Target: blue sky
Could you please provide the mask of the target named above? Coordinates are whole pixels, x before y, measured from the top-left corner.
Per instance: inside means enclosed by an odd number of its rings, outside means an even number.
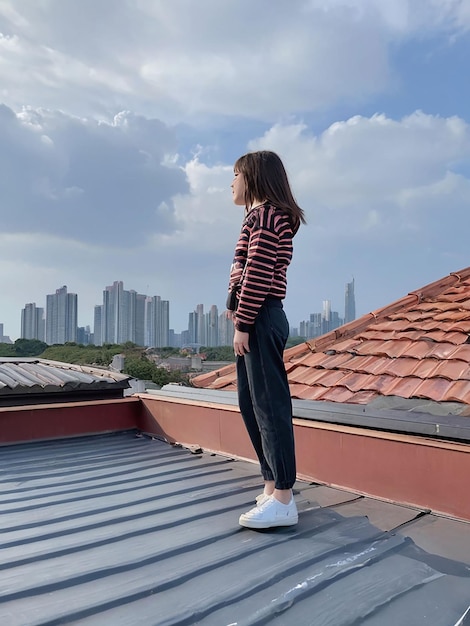
[[[232,162],[245,151],[262,148],[278,151],[285,163],[297,198],[309,220],[297,237],[285,307],[292,327],[331,300],[333,309],[343,313],[345,283],[355,277],[357,314],[368,313],[468,265],[468,245],[470,185],[470,33],[470,0],[258,0],[201,0],[197,4],[189,0],[83,0],[78,4],[54,0],[0,0],[0,321],[13,340],[20,335],[20,311],[28,301],[44,307],[47,294],[64,285],[79,296],[79,325],[93,324],[93,305],[101,303],[104,286],[123,279],[126,288],[171,300],[170,325],[178,332],[186,328],[188,315],[199,303],[223,308],[232,253],[243,214],[231,202]]]

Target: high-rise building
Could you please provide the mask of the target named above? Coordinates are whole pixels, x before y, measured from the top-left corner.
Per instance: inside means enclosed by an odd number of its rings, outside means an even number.
[[[189,313],[188,319],[188,323],[187,338],[185,337],[184,345],[193,344],[197,344],[197,314],[195,311]]]
[[[206,326],[206,322],[204,312],[204,304],[198,304],[195,311],[189,313],[188,326],[189,345],[207,346]]]
[[[147,296],[131,290],[130,295],[131,315],[130,320],[130,340],[138,346],[146,346],[145,337],[146,331],[145,327],[146,315],[146,306]]]
[[[4,324],[2,323],[0,323],[0,343],[7,343],[11,344],[12,342],[9,336],[4,335]]]
[[[103,305],[96,305],[94,308],[94,324],[93,341],[94,345],[99,346],[103,345],[103,327],[102,323],[103,311]]]
[[[169,314],[169,301],[162,300],[160,296],[154,296],[152,297],[147,297],[145,303],[145,345],[149,347],[168,347],[170,343]]]
[[[169,301],[162,300],[159,296],[150,297],[132,290],[125,290],[122,281],[116,281],[111,286],[107,286],[103,292],[103,305],[95,305],[94,324],[94,341],[97,346],[106,343],[122,344],[130,341],[138,346],[157,347],[169,347]]]
[[[49,345],[56,344],[63,344],[67,342],[76,342],[77,336],[77,317],[78,301],[77,294],[67,293],[67,287],[64,286],[56,290],[55,294],[46,295],[46,341]]]
[[[204,304],[198,304],[196,308],[196,343],[198,343],[202,346],[207,346],[206,328],[204,312]]]
[[[351,282],[346,284],[345,293],[345,311],[344,324],[354,320],[356,317],[355,296],[354,289],[354,277]]]
[[[233,346],[234,328],[233,321],[225,316],[225,312],[219,316],[219,346]]]
[[[90,329],[90,325],[85,327],[78,327],[77,332],[77,343],[84,345],[88,345],[93,342],[92,341],[92,334]]]
[[[312,338],[317,337],[337,328],[343,324],[343,320],[336,311],[332,311],[330,300],[323,300],[323,313],[314,313],[310,314],[309,321],[302,321],[299,325],[299,336],[301,337]]]
[[[27,303],[21,313],[21,338],[28,339],[36,339],[41,341],[45,341],[45,323],[44,308],[40,307],[36,307],[36,303]]]
[[[103,293],[103,302],[101,316],[101,343],[121,344],[127,342],[131,342],[141,346],[145,345],[145,310],[146,296],[138,293],[133,290],[129,291],[125,290],[122,281],[116,281],[110,286],[106,287]],[[98,329],[93,329],[96,337]]]
[[[107,286],[103,292],[103,304],[101,325],[102,323],[101,334],[103,343],[119,344],[127,341],[127,337],[125,338],[124,328],[126,326],[123,313],[124,305],[124,290],[122,281],[115,281],[112,286]]]
[[[219,345],[219,331],[218,324],[219,320],[218,313],[218,309],[216,305],[212,305],[209,312],[206,316],[207,323],[206,326],[206,347],[215,347]]]

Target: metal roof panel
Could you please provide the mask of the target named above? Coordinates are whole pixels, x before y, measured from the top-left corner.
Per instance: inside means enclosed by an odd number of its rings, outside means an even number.
[[[0,556],[0,623],[12,626],[69,623],[85,626],[109,624],[116,626],[183,624],[266,624],[338,626],[354,623],[389,626],[400,623],[428,625],[428,616],[412,613],[414,621],[404,622],[402,618],[414,598],[417,606],[433,605],[433,626],[447,626],[465,613],[470,601],[469,565],[456,558],[459,542],[466,541],[469,525],[461,524],[461,534],[454,535],[444,519],[433,532],[440,537],[440,559],[436,558],[394,527],[420,512],[387,506],[333,490],[328,500],[328,488],[296,483],[299,526],[271,531],[254,531],[238,527],[238,514],[253,504],[260,482],[256,465],[205,453],[199,455],[132,432],[0,447],[0,470],[2,541]],[[386,531],[370,522],[366,515],[374,516]],[[341,512],[343,507],[356,507],[345,516]]]

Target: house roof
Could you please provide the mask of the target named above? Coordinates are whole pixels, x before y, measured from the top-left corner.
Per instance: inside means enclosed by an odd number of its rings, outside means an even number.
[[[260,486],[257,466],[210,453],[195,454],[134,432],[119,433],[14,445],[0,448],[2,547],[0,558],[0,623],[15,626],[74,623],[86,626],[109,624],[115,626],[179,624],[315,624],[338,626],[355,623],[374,626],[463,624],[470,597],[470,559],[469,524],[316,484],[295,483],[299,525],[267,532],[244,529],[237,525],[238,514],[252,505]]]
[[[309,340],[285,351],[285,362],[292,398],[359,404],[371,404],[383,398],[448,403],[450,412],[461,412],[470,406],[470,266],[410,293],[396,302],[368,314],[320,337]],[[192,381],[196,387],[231,390],[236,389],[236,374],[234,364],[220,370],[195,377]]]
[[[75,391],[114,388],[129,388],[129,376],[120,373],[94,367],[84,366],[37,358],[1,357],[0,362],[0,396],[31,394],[42,394],[53,392]]]

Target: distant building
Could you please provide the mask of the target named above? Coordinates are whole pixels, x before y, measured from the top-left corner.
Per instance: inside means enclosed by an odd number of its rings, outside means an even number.
[[[204,304],[198,304],[196,308],[196,343],[198,343],[205,346],[207,344],[206,331],[205,317],[204,312]]]
[[[21,313],[21,338],[26,339],[36,339],[45,342],[45,321],[44,308],[36,307],[36,303],[27,303]]]
[[[299,327],[298,336],[309,338],[313,338],[327,333],[337,328],[343,324],[343,320],[336,311],[331,311],[331,300],[323,300],[323,313],[314,313],[310,314],[309,321],[304,321],[300,322]]]
[[[169,332],[169,346],[175,348],[181,348],[183,344],[182,343],[182,334],[180,333],[175,333],[174,329],[170,329]]]
[[[310,314],[309,321],[300,321],[298,331],[294,328],[295,334],[291,332],[292,337],[297,336],[309,338],[313,338],[327,333],[356,318],[354,284],[354,278],[351,282],[346,284],[345,295],[345,315],[344,319],[340,317],[338,312],[332,310],[330,300],[324,300],[322,313],[314,313]]]
[[[234,326],[232,320],[227,318],[224,311],[219,317],[219,346],[232,346],[233,342],[234,332]]]
[[[94,308],[94,321],[93,344],[99,346],[103,345],[103,329],[102,325],[103,309],[103,305],[96,305]]]
[[[4,333],[4,324],[2,323],[0,323],[0,343],[12,343],[12,342],[9,336],[5,336]]]
[[[197,344],[205,346],[207,345],[207,332],[206,321],[204,313],[204,304],[198,304],[195,311],[189,313],[188,320],[188,332],[189,340],[186,344]]]
[[[92,334],[90,329],[90,325],[85,327],[78,327],[77,332],[77,343],[84,345],[88,345],[92,343],[93,343],[93,339]]]
[[[216,305],[212,305],[209,312],[206,316],[206,347],[215,347],[219,345],[219,322],[218,309]]]
[[[77,294],[67,293],[67,287],[64,286],[56,290],[55,294],[47,295],[46,302],[46,341],[49,345],[56,344],[63,344],[67,342],[76,342],[77,338],[77,310],[78,306],[77,301]]]
[[[354,278],[351,282],[346,284],[345,293],[345,314],[344,323],[347,323],[356,319],[355,293],[354,292]]]
[[[166,347],[170,346],[169,311],[169,301],[162,300],[160,296],[155,296],[151,297],[146,297],[144,318],[145,334],[144,340],[147,347]]]

